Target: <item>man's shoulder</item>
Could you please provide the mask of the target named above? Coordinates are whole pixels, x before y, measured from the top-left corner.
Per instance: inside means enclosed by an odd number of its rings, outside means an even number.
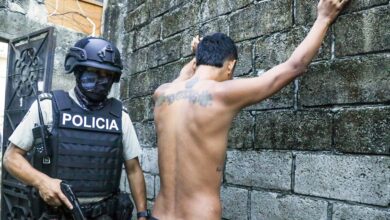
[[[63,95],[68,97],[72,97],[72,93],[71,95],[70,91],[58,90],[53,90],[49,92],[41,93],[39,96],[40,100],[52,100],[56,98],[63,98]]]
[[[156,89],[154,93],[155,95],[159,95],[161,94],[173,85],[178,84],[174,82],[170,82],[172,83],[166,83],[161,85]]]

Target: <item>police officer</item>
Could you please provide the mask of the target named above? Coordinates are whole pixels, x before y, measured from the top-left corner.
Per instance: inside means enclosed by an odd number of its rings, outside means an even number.
[[[114,198],[118,193],[121,171],[124,164],[134,202],[140,219],[145,219],[146,207],[145,181],[138,158],[141,152],[140,146],[133,126],[129,116],[123,109],[120,101],[114,98],[108,98],[109,92],[114,82],[118,82],[123,69],[119,52],[115,45],[108,41],[101,38],[89,37],[79,40],[68,52],[65,59],[65,73],[74,73],[76,80],[76,87],[68,92],[62,91],[54,91],[49,94],[42,94],[39,99],[40,109],[37,102],[33,103],[25,117],[9,138],[10,144],[4,155],[4,165],[9,173],[24,183],[32,186],[38,190],[41,197],[51,207],[67,207],[72,210],[72,205],[60,189],[60,182],[66,180],[72,187],[82,206],[84,213],[88,219],[118,219],[119,217],[113,213],[119,204]],[[49,156],[44,158],[43,162],[39,161],[34,165],[29,163],[25,158],[27,152],[34,150],[33,128],[40,124],[39,112],[41,112],[44,124],[48,126],[49,135],[47,149]]]

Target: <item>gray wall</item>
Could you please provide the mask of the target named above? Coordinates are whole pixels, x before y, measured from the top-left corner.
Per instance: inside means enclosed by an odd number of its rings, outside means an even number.
[[[381,220],[390,219],[390,9],[389,0],[352,0],[350,6],[331,28],[318,55],[305,74],[277,94],[261,103],[247,108],[239,113],[230,132],[226,163],[222,187],[223,219],[300,219],[305,220],[320,219],[329,220],[348,219]],[[302,0],[272,0],[266,1],[244,0],[127,0],[113,0],[106,4],[104,34],[120,46],[124,55],[126,73],[121,82],[121,96],[129,110],[143,148],[142,164],[147,184],[147,196],[151,206],[159,190],[156,141],[154,126],[152,93],[159,85],[175,78],[181,68],[191,57],[189,45],[192,37],[218,31],[226,33],[236,41],[239,48],[239,64],[235,72],[237,78],[256,76],[275,65],[286,60],[308,31],[315,18],[316,1]]]

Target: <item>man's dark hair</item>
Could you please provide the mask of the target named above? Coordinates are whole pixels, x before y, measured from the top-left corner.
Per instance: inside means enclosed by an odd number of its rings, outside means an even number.
[[[237,60],[238,55],[237,54],[237,48],[234,42],[231,38],[226,35],[222,33],[214,33],[214,34],[206,36],[202,39],[198,45],[196,52],[196,62],[197,66],[202,65],[208,65],[218,67],[222,67],[224,62],[228,59]]]

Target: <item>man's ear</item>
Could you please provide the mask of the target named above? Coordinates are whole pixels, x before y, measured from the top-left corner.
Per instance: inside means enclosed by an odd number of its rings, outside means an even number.
[[[233,75],[233,74],[237,60],[232,60],[228,62],[228,68],[229,76],[230,74]]]
[[[192,61],[192,66],[191,66],[194,73],[196,71],[197,65],[195,58],[193,62]]]

